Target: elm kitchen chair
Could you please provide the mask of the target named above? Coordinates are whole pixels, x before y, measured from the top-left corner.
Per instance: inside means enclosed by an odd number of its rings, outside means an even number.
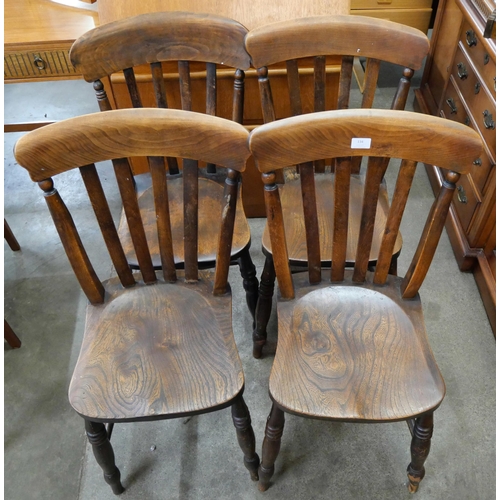
[[[445,386],[427,338],[421,302],[418,292],[433,258],[460,174],[466,174],[482,150],[481,138],[470,127],[436,117],[403,111],[358,109],[330,111],[299,116],[264,125],[250,134],[250,148],[264,182],[268,226],[280,294],[278,298],[278,345],[271,372],[269,391],[273,404],[266,426],[259,477],[259,488],[266,491],[272,477],[284,427],[284,412],[311,418],[349,422],[379,422],[407,421],[412,435],[410,463],[407,470],[410,492],[416,492],[425,472],[424,463],[429,452],[433,426],[433,413],[444,398]],[[323,269],[318,277],[316,270],[321,268],[318,237],[313,234],[314,224],[306,224],[309,270],[292,275],[286,235],[287,227],[276,173],[287,166],[331,157],[337,158],[332,215],[331,269]],[[446,169],[442,187],[430,210],[413,258],[404,278],[389,274],[393,250],[418,161]],[[349,217],[352,178],[349,159],[352,155],[369,157],[360,217],[362,228],[356,245],[354,269],[345,268],[348,238],[354,220]],[[368,271],[374,231],[379,185],[388,165],[389,158],[397,158],[388,166],[399,170],[374,272]],[[314,201],[314,185],[305,181],[304,203],[312,221],[319,218]],[[357,149],[360,138],[370,149]]]
[[[15,146],[16,160],[40,186],[73,269],[89,301],[83,342],[69,389],[69,400],[74,409],[84,418],[87,435],[105,479],[116,495],[124,491],[109,439],[114,423],[176,418],[219,410],[230,406],[238,440],[244,454],[244,464],[256,481],[259,458],[255,453],[255,440],[247,407],[243,399],[244,375],[233,336],[231,318],[231,293],[227,282],[231,245],[238,193],[238,173],[244,170],[249,153],[247,144],[248,132],[239,124],[220,118],[186,111],[151,108],[107,111],[70,119],[38,129],[22,137]],[[176,270],[168,199],[169,193],[163,158],[172,156],[216,163],[226,170],[225,192],[221,192],[218,211],[211,214],[220,224],[215,270],[199,270],[195,251],[195,224],[185,219],[185,238],[190,251],[186,253],[185,270]],[[118,276],[102,282],[97,277],[70,213],[55,187],[52,177],[75,168],[79,168],[106,245]],[[138,205],[127,157],[148,156],[150,160],[162,269],[156,272],[144,238],[144,229],[138,213]],[[113,166],[130,229],[139,259],[140,273],[134,274],[128,264],[94,163],[115,158]],[[190,215],[197,217],[196,193],[183,200],[195,208]],[[197,179],[184,178],[189,183]]]
[[[339,16],[312,17],[276,23],[254,29],[247,35],[245,44],[259,75],[259,83],[264,122],[270,122],[283,117],[277,116],[273,104],[272,87],[273,79],[280,77],[280,72],[273,69],[268,71],[267,66],[279,63],[286,64],[291,116],[331,109],[345,109],[349,107],[354,57],[366,57],[365,86],[361,106],[368,109],[373,105],[382,61],[403,66],[401,80],[393,82],[396,89],[392,103],[392,109],[404,109],[414,71],[420,68],[429,49],[429,41],[423,33],[413,28],[388,21],[360,16]],[[305,195],[298,178],[287,180],[282,188],[281,196],[287,237],[288,254],[291,262],[300,269],[320,258],[323,264],[329,264],[331,257],[331,208],[335,166],[325,173],[325,158],[314,163],[298,166],[302,185],[316,184],[315,193],[319,218],[310,237],[319,238],[320,246],[308,245],[308,251],[316,250],[320,253],[316,256],[308,255],[304,244],[306,235],[304,220],[311,224],[316,223],[301,201]],[[269,235],[267,225],[262,240],[262,248],[266,258],[261,280],[253,337],[253,356],[259,359],[267,339],[267,325],[271,314],[275,275]],[[360,216],[360,209],[364,183],[360,170],[360,157],[352,157],[351,162],[351,203],[349,215],[352,229],[348,236],[346,266],[353,267]],[[370,258],[370,267],[375,264],[388,212],[388,199],[384,182],[381,183],[374,235]],[[397,260],[403,241],[399,235],[394,246],[391,273],[397,273]],[[277,171],[279,183],[283,182],[286,176]],[[339,82],[337,95],[334,91],[336,75]],[[308,75],[307,67],[314,67],[313,75]],[[319,268],[313,271],[318,281],[320,272]]]
[[[70,52],[72,63],[85,80],[93,83],[101,111],[112,109],[101,78],[109,77],[118,84],[122,79],[128,107],[180,108],[224,117],[243,123],[244,72],[250,65],[250,58],[244,47],[244,38],[248,30],[237,22],[220,16],[185,12],[160,12],[140,15],[100,26],[88,32],[75,41]],[[223,178],[217,174],[215,165],[209,164],[197,184],[188,184],[199,191],[198,262],[204,268],[214,268],[217,245],[217,219],[213,217],[222,191]],[[248,306],[253,319],[258,295],[258,283],[255,267],[250,256],[249,249],[251,243],[249,226],[239,196],[232,251],[232,262],[239,265]],[[177,267],[182,268],[187,257],[182,243],[183,219],[189,216],[181,210],[191,210],[190,205],[183,204],[183,196],[191,196],[184,190],[177,159],[166,158],[169,174],[174,180],[168,184],[174,240],[174,259]],[[136,176],[139,204],[155,270],[162,267],[156,232],[155,210],[149,174]],[[138,260],[124,216],[118,228],[129,263],[133,269],[138,269]],[[183,161],[183,176],[197,176],[199,169],[191,160]],[[115,84],[113,98],[122,108],[124,96],[118,97]]]

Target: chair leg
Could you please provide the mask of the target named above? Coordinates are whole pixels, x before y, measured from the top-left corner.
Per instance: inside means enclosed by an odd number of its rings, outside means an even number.
[[[262,354],[262,350],[267,340],[267,327],[272,309],[272,297],[273,297],[276,274],[272,257],[268,255],[265,261],[264,268],[262,273],[255,316],[255,327],[253,333],[253,354],[254,358],[260,358]]]
[[[16,348],[20,348],[21,346],[21,341],[18,337],[5,319],[4,320],[4,338],[7,342],[11,348],[15,349]]]
[[[9,225],[5,219],[4,220],[4,237],[12,251],[18,251],[20,250],[20,246],[11,229]]]
[[[88,439],[92,446],[94,455],[98,463],[103,471],[104,479],[111,488],[114,494],[118,495],[122,493],[124,489],[120,481],[120,472],[115,463],[115,458],[112,446],[108,438],[108,434],[104,424],[88,420],[85,420],[85,427]]]
[[[274,473],[274,465],[280,450],[281,440],[285,421],[284,412],[274,404],[273,405],[267,420],[262,451],[262,461],[259,470],[259,482],[258,487],[260,491],[266,491],[270,485],[270,480]]]
[[[241,254],[238,259],[238,263],[241,276],[243,279],[243,284],[246,294],[246,300],[248,308],[252,316],[253,323],[253,327],[255,327],[255,314],[258,297],[259,282],[256,276],[256,268],[251,258],[249,250],[247,247]]]
[[[240,447],[244,454],[244,464],[250,473],[251,478],[254,482],[258,480],[258,469],[260,461],[259,457],[255,451],[255,437],[251,422],[251,418],[246,404],[241,394],[235,401],[231,408],[232,419],[236,430],[237,438]]]
[[[429,453],[430,449],[431,439],[433,431],[433,412],[417,418],[413,430],[413,436],[411,444],[411,462],[408,466],[407,473],[409,479],[408,488],[411,493],[415,493],[418,489],[419,485],[425,474],[424,463]]]

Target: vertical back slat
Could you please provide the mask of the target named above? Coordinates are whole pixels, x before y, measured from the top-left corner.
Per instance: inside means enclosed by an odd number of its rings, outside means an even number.
[[[334,185],[334,213],[333,230],[332,253],[331,281],[335,282],[344,280],[344,274],[347,251],[348,226],[349,216],[350,180],[351,176],[350,163],[350,158],[338,158],[337,162]]]
[[[351,86],[353,67],[353,56],[343,56],[341,62],[341,66],[339,82],[339,88],[337,104],[337,109],[348,109],[349,105],[350,92]]]
[[[164,279],[169,282],[176,282],[176,272],[174,258],[172,234],[171,227],[167,183],[164,167],[164,162],[162,157],[148,157],[152,179],[153,191],[157,225],[159,248],[163,274]]]
[[[206,114],[214,116],[216,115],[217,98],[216,87],[216,65],[213,63],[206,63]],[[216,173],[216,165],[209,163],[207,166],[207,173]]]
[[[389,273],[392,260],[394,247],[398,234],[400,225],[414,176],[417,164],[415,161],[403,160],[399,172],[389,213],[379,252],[374,278],[374,283],[379,284],[384,284]]]
[[[151,69],[153,85],[156,103],[157,107],[167,109],[168,105],[166,94],[165,83],[163,76],[163,71],[162,67],[161,62],[155,62],[150,65]],[[171,157],[166,157],[169,173],[172,175],[178,174],[179,172],[178,164],[176,159]]]
[[[243,124],[244,93],[244,89],[245,75],[244,71],[237,69],[235,72],[235,76],[233,88],[233,97],[232,116],[232,120],[238,123]]]
[[[288,254],[286,242],[283,216],[278,187],[276,183],[276,176],[274,172],[261,174],[265,187],[264,192],[267,220],[272,249],[274,266],[278,280],[281,296],[286,299],[294,299],[294,288],[288,260]]]
[[[100,79],[94,81],[93,86],[98,103],[100,111],[107,111],[112,109],[112,107],[102,82]]]
[[[130,167],[127,159],[123,158],[113,160],[113,165],[128,224],[130,234],[144,282],[148,283],[152,283],[156,281],[156,277],[152,262],[139,207],[132,177],[130,174]]]
[[[326,107],[326,56],[316,56],[314,59],[314,112],[318,112],[325,111]],[[315,171],[321,173],[325,172],[325,159],[314,161]]]
[[[133,68],[128,68],[123,70],[123,72],[128,90],[131,98],[132,104],[134,108],[142,108],[142,103],[141,99],[137,85]]]
[[[183,185],[184,207],[184,247],[185,277],[186,281],[198,281],[198,162],[194,160],[183,159]]]
[[[456,182],[460,179],[460,174],[449,170],[445,175],[439,194],[431,208],[416,251],[401,286],[401,293],[403,298],[411,298],[416,295],[426,275],[433,258],[435,252],[448,214],[450,204],[456,188]]]
[[[296,59],[286,60],[287,76],[291,116],[295,116],[303,114],[302,107],[300,87],[300,81],[298,67],[298,63]]]
[[[44,192],[46,202],[71,265],[84,292],[89,300],[93,304],[99,304],[104,302],[105,291],[92,266],[81,240],[70,213],[60,196],[58,192],[54,187],[52,179],[48,179],[37,183]]]
[[[214,280],[214,289],[213,293],[217,295],[226,293],[228,280],[229,269],[231,258],[231,251],[236,211],[236,207],[238,192],[238,184],[239,176],[238,172],[232,170],[228,170],[224,188],[224,197],[222,207],[221,223],[217,250],[215,275]]]
[[[380,68],[381,60],[370,58],[366,60],[365,79],[365,85],[361,107],[364,108],[371,108],[374,100]],[[362,158],[360,157],[352,157],[351,162],[351,173],[359,175]]]
[[[365,185],[359,235],[353,277],[353,282],[364,282],[368,267],[374,229],[376,211],[380,185],[386,170],[388,163],[387,158],[369,157]]]
[[[400,80],[390,109],[400,110],[404,110],[409,92],[411,83],[411,79],[414,73],[414,71],[409,68],[404,68],[403,75]]]
[[[305,225],[307,254],[308,261],[309,283],[314,284],[321,282],[321,266],[320,243],[319,230],[314,177],[314,165],[311,161],[300,165],[299,168],[301,183],[303,209]]]
[[[136,283],[131,270],[129,266],[114,223],[96,168],[94,164],[84,166],[79,169],[100,228],[114,266],[121,282],[124,287],[132,286]]]
[[[179,61],[178,63],[181,104],[182,110],[188,111],[192,111],[192,94],[191,81],[190,74],[189,61]]]
[[[274,105],[270,84],[268,76],[268,71],[267,67],[260,67],[257,71],[261,102],[261,106],[262,110],[264,123],[269,123],[276,120]],[[275,172],[276,182],[283,184],[284,182],[283,170]]]

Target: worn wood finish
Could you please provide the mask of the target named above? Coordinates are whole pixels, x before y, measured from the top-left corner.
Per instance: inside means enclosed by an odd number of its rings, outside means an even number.
[[[372,138],[369,155],[400,158],[428,163],[433,161],[446,169],[467,174],[473,162],[463,161],[481,153],[481,149],[477,142],[477,132],[456,122],[444,121],[440,118],[405,111],[352,109],[329,111],[315,115],[304,115],[271,123],[252,131],[251,140],[253,151],[258,151],[258,167],[261,172],[268,172],[295,164],[325,157],[344,157],[353,154],[360,156],[366,155],[367,150],[351,148],[351,139],[359,137]],[[314,150],[307,150],[306,145],[314,134],[316,140]],[[433,140],[435,130],[440,132],[440,141]],[[408,126],[411,122],[411,141],[408,140]],[[427,146],[432,140],[433,148]],[[461,141],[455,140],[459,134]]]
[[[432,415],[444,398],[445,386],[427,338],[421,302],[417,292],[432,261],[460,172],[467,173],[472,159],[481,152],[481,137],[467,126],[436,118],[394,110],[340,110],[294,117],[267,124],[251,132],[249,146],[268,189],[274,196],[266,196],[270,240],[280,292],[277,303],[278,321],[278,345],[270,376],[269,389],[273,407],[264,438],[261,467],[259,471],[259,489],[266,490],[273,474],[283,429],[283,412],[311,418],[352,422],[383,422],[404,420],[412,422],[411,462],[408,468],[409,490],[415,492],[424,474],[424,462],[429,451],[432,432]],[[274,183],[274,168],[284,168],[298,157],[305,162],[321,157],[338,158],[329,206],[334,227],[330,229],[332,269],[323,269],[320,283],[312,283],[308,272],[291,274],[290,253],[284,214],[288,209]],[[393,250],[418,160],[429,158],[434,153],[436,160],[430,162],[449,169],[445,185],[431,208],[416,251],[405,278],[388,274],[394,267]],[[384,217],[384,229],[379,231],[377,274],[367,270],[372,247],[381,180],[387,168],[399,167],[399,174],[392,200]],[[360,221],[355,247],[356,258],[354,269],[345,269],[345,256],[348,250],[350,226],[353,220]],[[367,174],[363,182],[349,172],[349,154],[353,153],[368,158]],[[350,196],[357,180],[364,188],[360,213],[353,219]],[[258,358],[265,335],[258,315],[254,336]],[[371,146],[365,150],[351,149],[352,138],[371,138]],[[432,142],[432,153],[424,147]],[[301,243],[310,246],[306,237]],[[393,157],[402,161],[388,161]]]
[[[52,175],[70,170],[69,160],[74,160],[74,168],[80,168],[110,254],[121,266],[120,276],[101,283],[95,274],[68,210],[49,178],[39,181],[70,262],[89,300],[83,341],[69,389],[70,404],[85,420],[88,437],[105,479],[116,495],[123,491],[113,452],[104,423],[155,420],[205,413],[231,406],[237,438],[252,479],[256,480],[259,458],[255,451],[255,439],[248,410],[242,396],[244,385],[243,370],[232,331],[232,298],[227,280],[237,200],[239,171],[226,168],[233,164],[243,171],[248,156],[248,133],[243,126],[223,119],[185,111],[145,109],[103,112],[53,124],[50,135],[35,131],[21,138],[15,147],[16,159],[35,179],[47,174],[45,164],[52,163]],[[191,164],[184,167],[197,177],[197,158],[206,154],[199,146],[204,136],[212,145],[211,159],[228,172],[228,190],[220,193],[217,210],[212,210],[211,217],[219,223],[219,247],[215,255],[216,271],[197,271],[196,252],[192,261],[196,277],[175,269],[168,194],[169,176],[165,175],[164,156],[176,156],[178,148],[183,148]],[[132,156],[138,151],[150,158],[156,215],[155,221],[161,245],[162,273],[153,271],[135,191],[126,159],[117,159],[114,166],[132,240],[141,239],[135,246],[142,274],[131,275],[123,265],[124,258],[94,164],[97,159],[118,157],[126,148]],[[190,191],[179,206],[191,205],[184,240],[197,244],[192,234],[196,229],[197,209]],[[126,146],[132,123],[137,124],[133,140]]]
[[[360,57],[367,57],[362,103],[362,108],[371,108],[373,104],[382,61],[404,65],[403,77],[397,90],[392,106],[399,109],[404,107],[408,93],[408,84],[414,69],[419,68],[429,49],[429,43],[425,35],[417,30],[393,23],[369,18],[345,16],[322,16],[276,23],[252,30],[245,39],[245,44],[259,75],[261,105],[265,124],[283,116],[275,108],[271,87],[277,88],[278,77],[268,70],[269,65],[286,64],[291,116],[313,112],[317,113],[336,108],[342,110],[348,108],[355,57],[358,62]],[[299,205],[293,199],[296,194],[295,181],[285,183],[282,193],[283,203],[287,205],[285,213],[287,241],[302,243],[289,245],[289,259],[295,263],[308,263],[312,281],[319,281],[319,268],[315,264],[321,259],[327,266],[331,258],[331,244],[332,211],[323,206],[323,199],[330,206],[329,198],[333,189],[333,176],[325,177],[329,182],[314,186],[311,179],[307,188],[303,180],[303,200],[311,200],[311,206],[315,205],[314,196],[321,200],[316,207],[320,219],[328,228],[328,238],[321,234],[318,252],[322,258],[314,258],[305,252],[306,247],[311,251],[315,248],[309,240],[307,247],[303,239],[305,227],[311,236],[315,229],[310,221],[316,220],[307,203],[303,203],[301,215]],[[369,262],[375,262],[380,247],[372,248],[370,242],[372,235],[364,230],[365,244],[355,248],[365,248],[365,256],[357,259],[352,244],[347,245],[344,264],[352,267],[357,260],[357,279],[362,280]],[[367,220],[361,220],[362,213],[359,209],[363,202],[363,192],[358,183],[354,181],[351,196],[355,209],[350,212],[350,227],[367,224]],[[379,202],[373,213],[377,213],[374,230],[383,232],[388,197],[384,185],[377,192]],[[324,175],[328,165],[331,173],[335,172],[337,160],[327,155],[318,155],[314,160],[314,174]],[[351,149],[344,158],[349,158],[351,174],[359,176],[361,167],[361,156]],[[304,83],[306,61],[313,65],[312,88]],[[264,251],[271,252],[267,227],[263,239]],[[285,176],[282,170],[273,168],[278,182],[283,183]],[[332,271],[333,276],[342,277],[341,265],[338,261]],[[400,236],[392,252],[397,256],[401,248],[402,240]],[[339,73],[335,81],[327,78],[332,71],[334,66]],[[298,157],[287,166],[303,164]],[[382,233],[376,233],[373,239],[379,243]],[[332,97],[332,88],[336,88],[338,81],[338,92]],[[266,336],[260,331],[255,337]]]
[[[39,181],[75,167],[115,158],[139,156],[165,156],[168,150],[172,156],[186,158],[198,156],[202,161],[220,164],[241,172],[245,169],[245,155],[246,147],[243,142],[233,140],[238,136],[244,141],[249,133],[240,124],[224,121],[217,117],[188,113],[178,110],[144,109],[140,110],[123,109],[97,115],[86,115],[65,120],[63,129],[58,122],[36,130],[18,140],[15,149],[16,155],[28,171],[33,181]],[[196,122],[199,134],[194,139],[189,132]],[[121,125],[118,131],[115,126],[117,120]]]
[[[143,14],[132,18],[116,21],[91,30],[79,38],[71,48],[70,57],[73,64],[86,80],[90,82],[119,71],[146,63],[174,60],[210,62],[244,70],[250,68],[250,59],[244,48],[243,41],[248,30],[238,22],[216,15],[199,14],[191,12],[164,12]]]
[[[331,16],[325,15],[279,22],[253,29],[247,36],[245,42],[247,49],[251,56],[254,67],[258,68],[291,59],[330,54],[374,58],[419,70],[429,49],[429,43],[427,37],[417,29],[384,20],[361,16]],[[402,45],[409,50],[401,51]]]

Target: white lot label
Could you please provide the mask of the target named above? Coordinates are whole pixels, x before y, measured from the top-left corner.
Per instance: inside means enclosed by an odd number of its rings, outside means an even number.
[[[371,138],[352,138],[351,143],[351,148],[354,149],[370,149],[371,145]]]

